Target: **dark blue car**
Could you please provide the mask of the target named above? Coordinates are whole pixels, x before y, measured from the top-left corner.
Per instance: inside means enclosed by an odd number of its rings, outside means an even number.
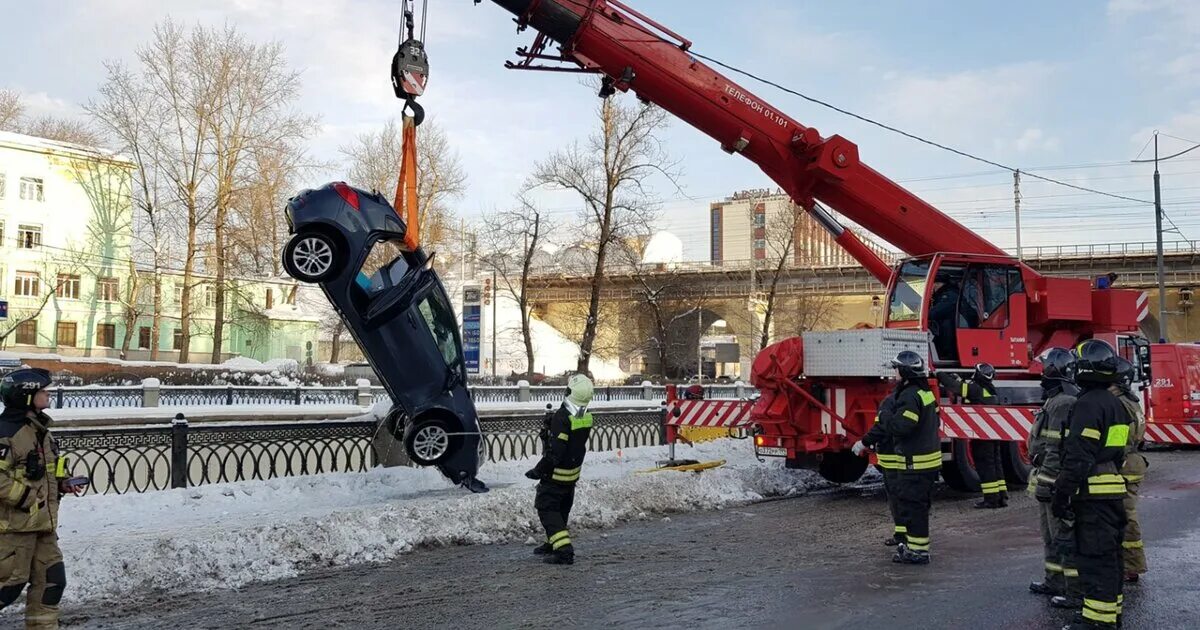
[[[486,453],[477,413],[468,391],[462,345],[451,301],[432,266],[432,258],[419,248],[412,252],[404,246],[405,223],[381,194],[366,192],[339,182],[302,192],[287,203],[286,216],[291,237],[283,250],[283,267],[294,279],[319,285],[344,321],[395,403],[382,426],[403,443],[410,460],[422,466],[437,466],[448,478],[477,492],[487,488],[475,478]]]

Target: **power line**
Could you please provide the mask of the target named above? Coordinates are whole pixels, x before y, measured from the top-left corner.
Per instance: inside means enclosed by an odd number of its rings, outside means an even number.
[[[690,54],[718,65],[731,71],[832,110],[925,144],[1010,172],[1016,172],[1017,169],[943,144],[938,143],[828,103],[741,69],[704,55],[697,53],[693,50]],[[1092,193],[1144,204],[1153,205],[1150,201],[1114,194],[1068,183],[1044,176],[1022,170],[1028,176],[1051,183]]]

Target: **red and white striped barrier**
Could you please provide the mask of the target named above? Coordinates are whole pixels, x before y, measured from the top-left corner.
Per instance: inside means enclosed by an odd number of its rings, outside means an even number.
[[[680,415],[676,417],[672,410],[667,413],[667,424],[673,426],[710,427],[735,427],[749,424],[752,403],[746,401],[700,400],[678,400],[672,405],[672,409],[677,407],[680,411]]]
[[[1146,441],[1158,443],[1175,444],[1200,445],[1200,426],[1199,424],[1148,422],[1146,426],[1145,437]]]
[[[1023,407],[997,407],[972,405],[966,406],[949,405],[940,407],[943,437],[952,438],[1015,441],[1023,441],[1027,439],[1034,421],[1035,408]]]

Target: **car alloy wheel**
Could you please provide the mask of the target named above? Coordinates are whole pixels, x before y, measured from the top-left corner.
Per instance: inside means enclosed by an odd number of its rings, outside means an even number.
[[[449,450],[449,436],[443,427],[437,424],[430,424],[418,428],[411,441],[411,447],[414,455],[421,460],[432,462],[441,460]]]
[[[292,249],[292,260],[294,268],[305,276],[311,278],[319,278],[327,274],[332,267],[334,258],[333,247],[327,238],[315,234],[299,239]]]

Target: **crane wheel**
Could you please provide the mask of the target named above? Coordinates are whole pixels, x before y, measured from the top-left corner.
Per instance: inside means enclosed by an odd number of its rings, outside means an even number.
[[[1009,442],[1002,451],[1002,462],[1007,484],[1011,494],[1014,488],[1019,489],[1025,488],[1028,484],[1032,468],[1028,458],[1027,448],[1025,442]]]
[[[979,478],[975,470],[970,452],[970,439],[951,439],[950,446],[951,460],[943,462],[941,472],[943,481],[953,490],[966,493],[977,493],[981,491]]]

